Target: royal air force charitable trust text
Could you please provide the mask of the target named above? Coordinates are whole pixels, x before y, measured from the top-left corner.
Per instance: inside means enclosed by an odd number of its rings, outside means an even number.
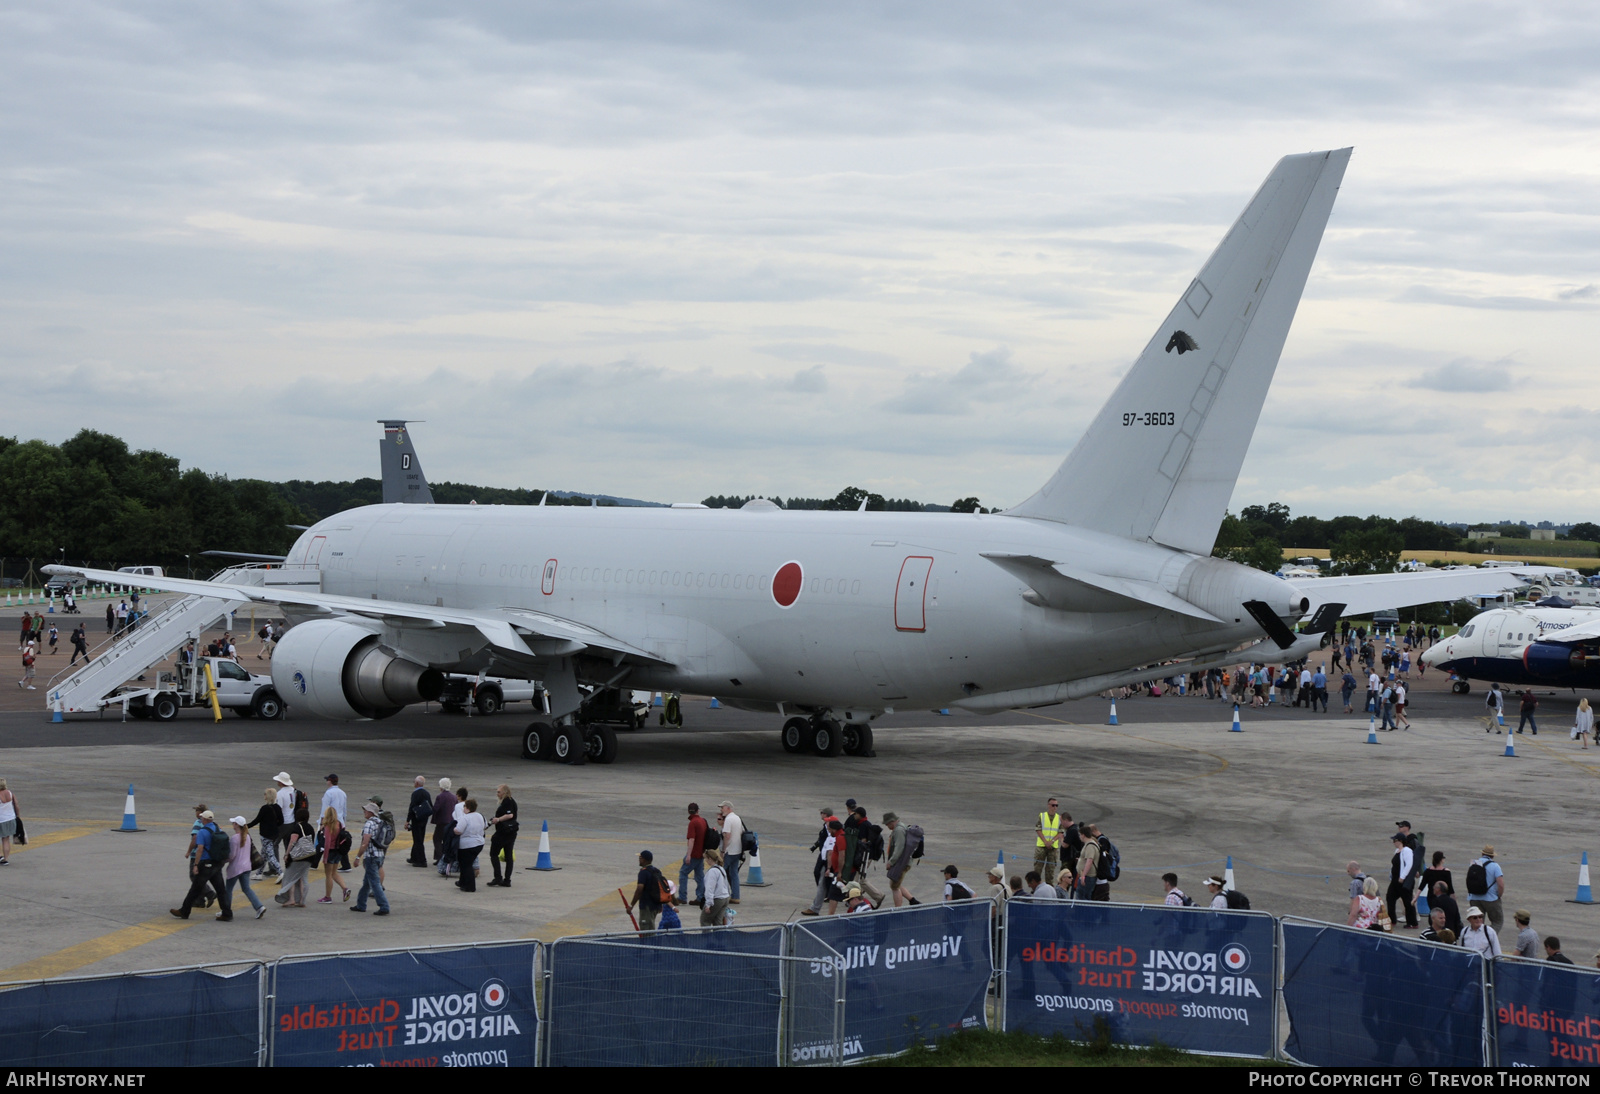
[[[1553,1073],[1529,1070],[1459,1071],[1414,1070],[1357,1072],[1321,1072],[1314,1070],[1295,1071],[1275,1069],[1250,1073],[1247,1086],[1258,1088],[1314,1087],[1323,1088],[1590,1088],[1592,1076],[1582,1073]]]
[[[281,1033],[311,1030],[325,1030],[338,1035],[337,1051],[358,1051],[399,1046],[420,1045],[521,1035],[521,1031],[511,1014],[476,1014],[477,993],[409,999],[407,1009],[394,999],[379,1000],[370,1006],[333,1005],[296,1007],[278,1017]]]
[[[1115,989],[1260,998],[1262,994],[1253,979],[1219,970],[1217,954],[1207,952],[1151,950],[1141,963],[1137,951],[1130,947],[1099,948],[1078,943],[1063,945],[1048,943],[1026,947],[1021,954],[1023,962],[1063,963],[1073,966],[1077,971],[1076,985]]]

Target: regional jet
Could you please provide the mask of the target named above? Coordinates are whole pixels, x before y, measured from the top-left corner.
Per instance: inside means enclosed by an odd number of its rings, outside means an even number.
[[[622,687],[716,695],[730,705],[782,717],[781,746],[792,753],[873,755],[873,718],[893,710],[959,707],[984,713],[1057,703],[1127,682],[1255,659],[1287,661],[1313,651],[1340,614],[1488,593],[1522,583],[1517,576],[1482,571],[1287,580],[1210,554],[1350,156],[1348,148],[1282,158],[1178,300],[1053,478],[1005,513],[788,512],[759,499],[737,510],[376,504],[337,514],[306,529],[268,585],[151,579],[157,589],[275,604],[295,622],[275,650],[272,679],[291,709],[334,719],[377,719],[438,695],[444,672],[543,680],[549,709],[522,734],[525,757],[610,762],[618,749],[611,729],[578,724],[585,692]],[[70,570],[107,582],[116,574]],[[1292,629],[1309,617],[1311,634]]]
[[[1593,690],[1600,688],[1600,611],[1592,609],[1523,607],[1485,611],[1475,616],[1457,634],[1433,645],[1420,655],[1426,666],[1450,672],[1454,678],[1452,691],[1468,693],[1471,679],[1509,684]]]

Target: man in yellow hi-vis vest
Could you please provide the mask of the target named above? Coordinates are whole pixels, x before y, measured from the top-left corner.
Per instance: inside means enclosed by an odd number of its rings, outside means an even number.
[[[1062,818],[1058,811],[1058,800],[1052,797],[1047,802],[1046,811],[1040,813],[1036,825],[1036,850],[1034,866],[1047,883],[1053,883],[1059,869],[1062,828]]]

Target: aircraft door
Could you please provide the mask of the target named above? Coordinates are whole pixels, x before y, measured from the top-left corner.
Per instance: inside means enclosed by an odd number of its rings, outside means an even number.
[[[312,567],[320,567],[320,557],[327,540],[327,536],[315,536],[308,547],[305,563]]]
[[[896,629],[900,631],[926,632],[926,593],[928,578],[934,559],[928,556],[910,556],[904,560],[901,567],[894,605]]]
[[[544,566],[541,587],[543,595],[548,596],[554,593],[556,575],[558,568],[558,559],[548,559]]]
[[[1486,657],[1498,657],[1498,640],[1500,628],[1500,620],[1496,619],[1485,625],[1482,640],[1482,655]]]

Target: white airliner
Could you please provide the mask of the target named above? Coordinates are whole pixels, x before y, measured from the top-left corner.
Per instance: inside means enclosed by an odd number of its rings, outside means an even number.
[[[1600,687],[1600,611],[1592,608],[1547,608],[1525,606],[1486,611],[1477,615],[1455,635],[1432,646],[1421,654],[1421,659],[1428,667],[1449,671],[1455,678],[1451,689],[1459,693],[1470,691],[1470,679],[1520,686],[1536,686],[1594,690]]]
[[[1289,625],[1319,608],[1311,630],[1327,630],[1341,614],[1496,592],[1521,578],[1482,571],[1315,579],[1294,583],[1210,554],[1351,152],[1346,149],[1284,157],[1273,169],[1055,475],[1031,497],[1002,514],[786,512],[759,500],[739,510],[399,505],[366,506],[325,519],[302,534],[275,579],[268,587],[152,579],[154,588],[278,604],[295,621],[274,653],[273,682],[292,709],[337,719],[381,718],[438,693],[442,671],[540,679],[548,689],[548,720],[529,725],[522,745],[527,756],[610,761],[617,750],[612,731],[575,725],[584,685],[712,693],[731,705],[788,716],[780,737],[789,752],[873,754],[871,720],[887,710],[953,707],[990,712],[1087,696],[1119,683],[1251,659],[1286,661],[1317,648],[1321,634],[1295,635]]]

